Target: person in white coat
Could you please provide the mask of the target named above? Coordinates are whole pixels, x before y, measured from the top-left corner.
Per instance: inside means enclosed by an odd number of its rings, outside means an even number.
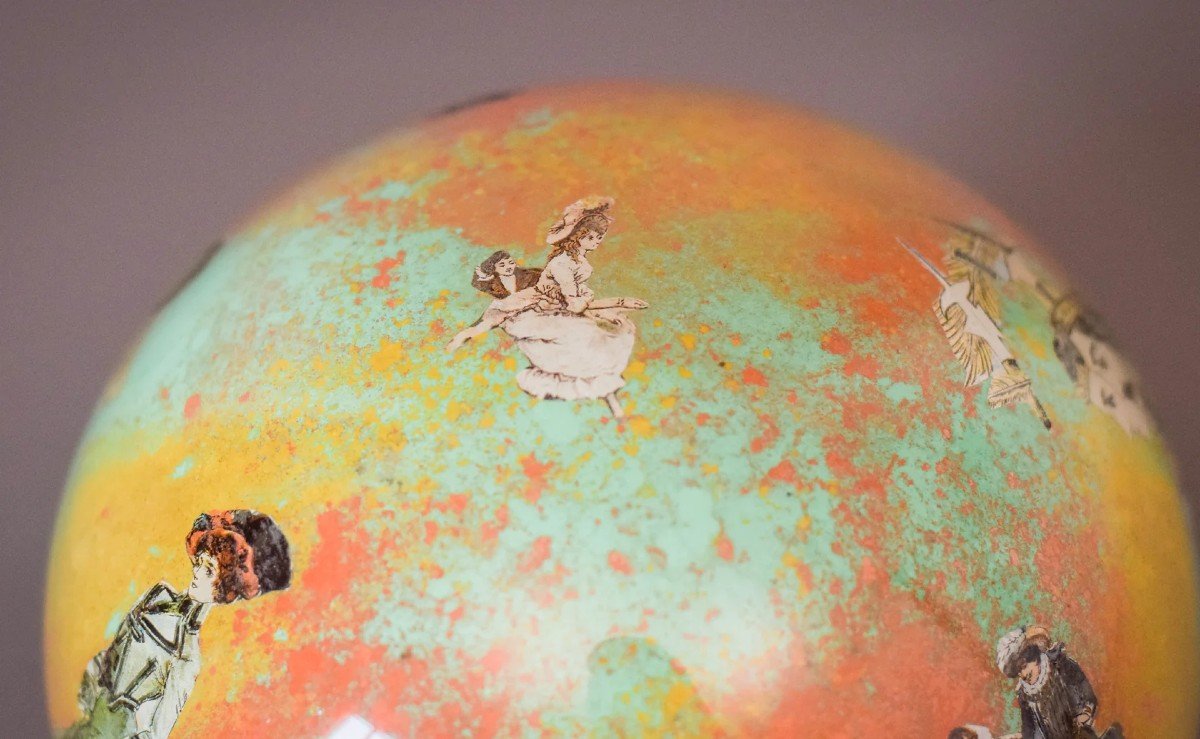
[[[152,586],[136,603],[122,622],[112,643],[87,664],[77,701],[85,716],[64,734],[70,739],[165,739],[175,724],[200,674],[199,630],[212,607],[288,587],[292,575],[287,540],[271,517],[251,510],[239,509],[202,514],[196,519],[185,541],[193,569],[191,584],[182,594],[164,582]]]

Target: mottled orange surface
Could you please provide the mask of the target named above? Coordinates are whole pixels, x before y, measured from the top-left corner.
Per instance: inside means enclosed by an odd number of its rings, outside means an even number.
[[[1084,668],[1100,700],[1098,728],[1118,719],[1131,737],[1193,737],[1197,727],[1200,668],[1194,555],[1165,448],[1155,432],[1131,433],[1080,393],[1054,354],[1047,309],[1023,283],[1000,286],[1003,333],[1053,423],[1046,430],[1027,406],[989,408],[986,385],[963,388],[963,372],[930,309],[940,286],[896,241],[898,236],[937,264],[953,249],[948,220],[985,229],[1015,247],[1041,279],[1058,282],[1026,235],[963,186],[877,142],[788,108],[730,95],[622,83],[538,90],[437,118],[350,154],[238,225],[211,264],[166,308],[110,387],[81,446],[56,531],[47,600],[46,675],[53,725],[65,728],[79,717],[73,698],[83,669],[142,591],[159,580],[187,585],[183,536],[198,511],[248,506],[271,514],[290,538],[295,576],[289,590],[215,609],[202,629],[203,670],[174,732],[181,736],[321,736],[352,714],[395,736],[632,735],[943,737],[955,724],[986,723],[998,734],[1016,727],[1012,685],[994,666],[995,640],[1025,623],[1046,625]],[[469,284],[473,267],[496,248],[540,267],[546,231],[569,202],[592,193],[614,197],[616,220],[593,262],[596,293],[647,299],[621,397],[629,418],[616,422],[598,401],[546,401],[525,396],[512,379],[524,359],[505,335],[484,336],[451,357],[441,347],[488,304]]]

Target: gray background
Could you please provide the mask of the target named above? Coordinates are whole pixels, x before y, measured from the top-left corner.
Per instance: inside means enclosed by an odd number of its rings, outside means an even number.
[[[105,380],[158,305],[232,220],[331,156],[387,130],[473,96],[560,79],[622,76],[687,81],[755,91],[810,107],[875,134],[936,163],[979,191],[1039,237],[1113,329],[1140,368],[1157,415],[1179,458],[1183,487],[1193,498],[1200,480],[1200,412],[1195,400],[1200,309],[1200,2],[705,3],[639,5],[615,2],[454,5],[334,3],[45,3],[21,0],[0,5],[0,461],[1,716],[4,736],[35,737],[46,733],[40,668],[41,588],[54,512],[73,449]]]

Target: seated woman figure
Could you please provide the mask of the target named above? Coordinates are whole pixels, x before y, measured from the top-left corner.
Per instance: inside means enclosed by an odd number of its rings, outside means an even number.
[[[613,201],[609,198],[586,198],[569,205],[548,234],[547,241],[553,248],[535,286],[495,301],[475,325],[459,333],[447,348],[452,351],[471,338],[499,326],[513,338],[530,363],[517,377],[519,387],[535,397],[561,399],[603,398],[616,418],[624,415],[615,392],[625,384],[622,375],[632,352],[636,330],[626,311],[647,308],[646,301],[628,297],[597,299],[588,284],[593,269],[586,256],[601,245],[613,219],[609,214]]]

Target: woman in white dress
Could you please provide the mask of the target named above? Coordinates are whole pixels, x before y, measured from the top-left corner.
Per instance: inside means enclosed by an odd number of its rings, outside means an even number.
[[[624,415],[615,393],[625,384],[621,375],[628,364],[634,343],[636,328],[626,311],[647,308],[645,300],[625,297],[597,299],[588,284],[593,270],[586,256],[600,246],[613,219],[609,214],[613,202],[611,198],[586,198],[569,205],[547,235],[547,243],[553,246],[546,265],[535,285],[493,302],[476,324],[459,333],[447,347],[449,351],[497,326],[511,336],[530,362],[517,376],[518,385],[529,394],[539,398],[568,399],[603,398],[616,418]]]

